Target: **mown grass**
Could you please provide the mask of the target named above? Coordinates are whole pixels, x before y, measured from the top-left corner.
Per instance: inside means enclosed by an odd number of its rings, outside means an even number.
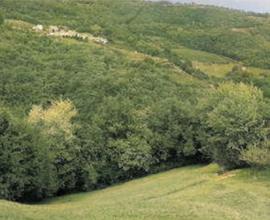
[[[198,69],[199,69],[205,73],[210,76],[220,77],[224,77],[232,70],[235,65],[239,65],[241,63],[234,62],[224,63],[220,63],[202,62],[198,62],[198,60],[197,60],[193,62],[193,66]],[[268,69],[264,69],[253,67],[246,67],[246,71],[255,76],[255,77],[259,77],[262,74],[270,74],[270,70]]]
[[[237,170],[221,175],[217,175],[218,167],[215,165],[207,166],[192,166],[173,170],[132,181],[105,189],[87,193],[82,193],[56,198],[37,205],[23,205],[15,203],[3,201],[0,202],[0,219],[7,220],[79,220],[93,219],[100,220],[104,219],[131,220],[135,219],[172,220],[209,220],[213,219],[218,220],[266,220],[270,219],[270,193],[269,188],[270,186],[269,175],[261,174],[248,169],[244,170]]]
[[[201,62],[204,63],[210,63],[223,64],[227,64],[233,62],[231,59],[223,56],[217,55],[213,53],[197,50],[192,49],[185,47],[181,46],[177,48],[172,51],[178,55],[178,56],[188,60]]]

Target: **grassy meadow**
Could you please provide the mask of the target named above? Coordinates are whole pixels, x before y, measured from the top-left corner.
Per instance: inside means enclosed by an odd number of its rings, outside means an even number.
[[[46,201],[41,204],[29,205],[23,205],[15,203],[3,201],[0,202],[0,220],[45,220],[49,219],[54,220],[84,220],[88,219],[99,220],[139,220],[144,219],[169,220],[268,220],[270,213],[269,204],[270,206],[269,178],[263,173],[256,173],[249,169],[239,170],[232,171],[221,175],[217,174],[218,169],[217,165],[212,164],[207,166],[191,166],[177,169],[124,183],[101,190],[94,191],[89,193],[80,193],[61,197]]]

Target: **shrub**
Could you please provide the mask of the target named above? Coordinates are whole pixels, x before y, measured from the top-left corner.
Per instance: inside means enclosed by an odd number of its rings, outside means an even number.
[[[243,151],[241,155],[241,159],[248,163],[249,165],[261,168],[268,167],[270,166],[270,142],[268,141],[264,141],[264,142],[254,145],[249,146],[246,150]]]

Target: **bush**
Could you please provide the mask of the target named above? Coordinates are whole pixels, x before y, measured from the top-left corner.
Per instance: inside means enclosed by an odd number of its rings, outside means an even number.
[[[252,145],[242,152],[241,159],[247,163],[252,166],[261,168],[268,167],[270,166],[270,143],[269,141],[265,141],[261,143],[260,143],[257,145]]]

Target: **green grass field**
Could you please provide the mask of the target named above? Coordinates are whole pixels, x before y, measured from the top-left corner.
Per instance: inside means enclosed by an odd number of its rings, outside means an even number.
[[[0,220],[84,220],[88,219],[95,220],[110,220],[114,219],[121,220],[137,220],[141,219],[162,220],[209,220],[213,219],[218,220],[269,220],[270,216],[270,193],[269,189],[270,185],[269,179],[265,174],[254,172],[248,169],[244,170],[237,170],[221,175],[217,175],[218,168],[215,164],[206,166],[193,166],[176,169],[166,172],[132,181],[105,189],[87,193],[82,193],[61,197],[36,205],[23,205],[15,203],[3,201],[0,202]]]
[[[210,76],[221,77],[221,78],[226,76],[232,69],[234,66],[242,63],[233,62],[227,63],[221,64],[223,63],[218,63],[202,62],[198,62],[196,59],[193,63],[193,66],[198,69],[199,69],[205,73]],[[253,76],[258,77],[262,74],[269,74],[270,72],[270,70],[268,69],[264,69],[253,67],[246,67],[246,71],[252,74]]]

